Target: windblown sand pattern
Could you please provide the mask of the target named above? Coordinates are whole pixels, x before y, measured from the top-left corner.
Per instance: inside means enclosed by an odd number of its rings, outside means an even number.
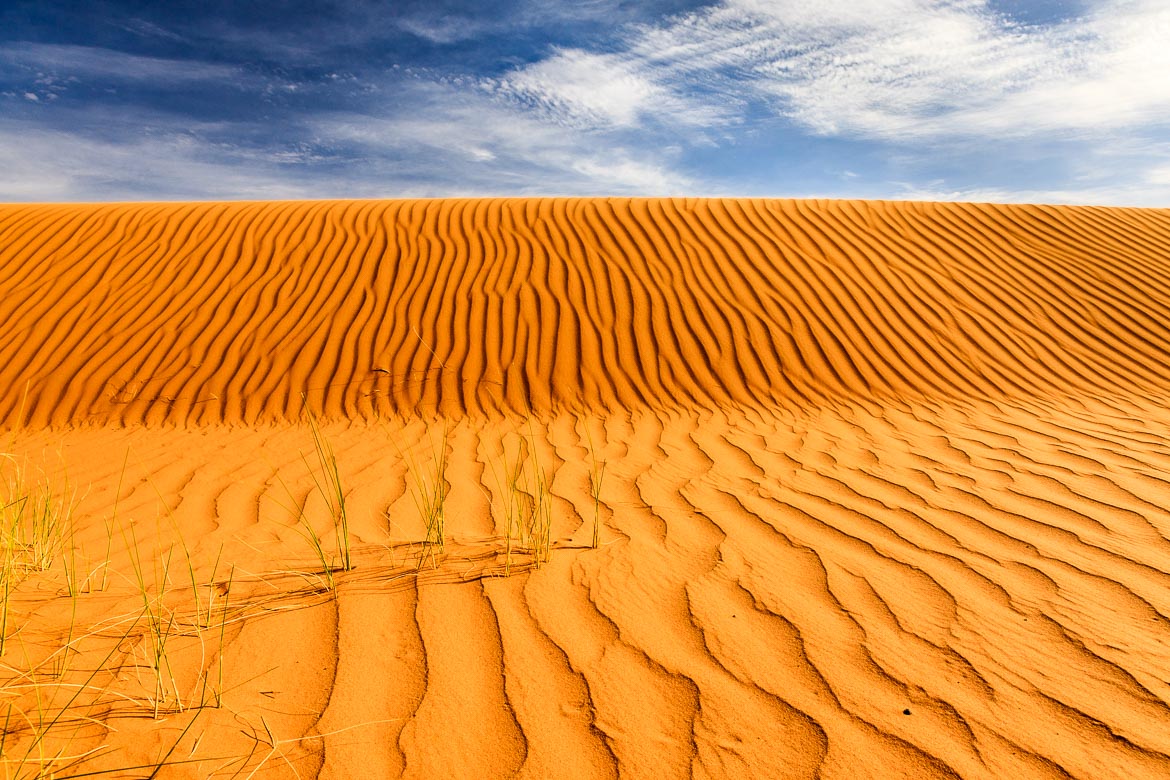
[[[0,213],[0,317],[8,337],[0,355],[0,384],[29,390],[28,421],[37,426],[92,422],[251,423],[298,419],[302,395],[327,416],[364,420],[395,413],[593,410],[814,407],[835,399],[991,398],[1164,391],[1170,295],[1163,254],[1170,243],[1170,214],[1163,211],[855,202],[593,200],[585,199],[6,207]],[[5,395],[0,417],[14,422],[22,396]]]
[[[83,571],[113,572],[107,585],[69,598],[55,569],[24,578],[12,596],[3,670],[36,667],[35,677],[0,670],[4,761],[30,739],[33,685],[49,691],[52,666],[77,655],[57,681],[85,680],[85,697],[67,700],[68,751],[86,755],[81,771],[167,764],[165,777],[1048,777],[1170,777],[1170,369],[1170,211],[954,204],[785,201],[540,199],[0,207],[0,413],[20,458],[80,487],[74,541]],[[301,506],[331,550],[339,543],[316,480],[306,408],[320,415],[342,472],[355,566],[327,589],[293,510]],[[200,607],[219,617],[175,636],[171,698],[155,713],[144,663],[152,637],[131,619],[145,599],[132,583],[135,548],[177,623],[196,625]],[[552,549],[547,563],[509,543],[508,502],[539,503],[535,481],[508,483],[518,466],[548,474]],[[414,499],[443,452],[447,543],[435,566],[419,563],[426,522]]]

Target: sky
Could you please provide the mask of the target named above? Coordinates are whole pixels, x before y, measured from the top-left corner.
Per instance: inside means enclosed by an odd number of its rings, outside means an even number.
[[[1170,0],[576,0],[320,0],[84,2],[0,0],[0,201],[119,201],[571,195],[830,197],[1170,206]]]

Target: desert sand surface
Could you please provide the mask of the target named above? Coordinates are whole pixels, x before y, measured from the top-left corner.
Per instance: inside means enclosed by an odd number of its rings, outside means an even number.
[[[839,201],[571,199],[466,200],[0,206],[0,468],[3,472],[0,703],[2,776],[209,778],[678,778],[1170,778],[1170,210]]]

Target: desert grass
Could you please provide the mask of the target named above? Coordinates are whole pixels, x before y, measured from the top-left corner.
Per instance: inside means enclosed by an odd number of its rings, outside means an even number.
[[[109,776],[155,776],[162,767],[193,762],[174,753],[205,706],[220,706],[224,689],[223,660],[227,625],[232,611],[229,600],[235,569],[230,570],[225,585],[216,581],[221,555],[216,558],[210,583],[202,584],[196,579],[189,551],[184,548],[192,589],[172,587],[173,543],[163,555],[144,556],[135,527],[121,528],[133,571],[132,585],[142,606],[139,610],[105,618],[83,632],[78,626],[79,602],[86,597],[80,588],[67,589],[70,604],[68,625],[59,644],[45,657],[34,661],[23,638],[0,660],[0,697],[4,702],[0,718],[0,777],[15,779],[81,777],[93,774],[82,770],[86,764],[108,753],[104,747],[78,749],[79,742],[93,743],[94,734],[107,729],[103,719],[113,713],[132,716],[142,713],[155,718],[187,712],[191,717],[175,741],[154,763],[98,772]],[[181,639],[195,639],[200,645],[199,676],[192,691],[184,693],[178,683],[173,655],[174,645]],[[142,682],[141,693],[112,684],[124,673],[127,648],[132,657],[144,659],[132,668],[148,668],[149,682]],[[209,639],[216,644],[217,684],[212,684],[207,669]],[[72,659],[83,656],[83,646],[89,647],[84,664],[75,671]],[[55,579],[61,572],[40,571],[27,575]],[[104,655],[95,659],[93,645],[105,646]],[[33,647],[44,648],[46,639],[33,637]],[[199,590],[206,589],[207,599],[198,598]]]
[[[282,486],[293,502],[292,510],[296,518],[297,530],[309,545],[319,565],[320,572],[319,577],[323,580],[325,589],[331,591],[336,590],[337,582],[334,575],[338,568],[336,561],[336,556],[327,551],[323,542],[306,510],[309,496],[298,502],[293,495],[291,489],[281,480]]]
[[[340,567],[343,571],[350,571],[353,567],[350,547],[349,526],[345,494],[335,453],[330,442],[322,433],[316,416],[306,407],[319,469],[311,471],[318,491],[325,500],[330,512],[336,532]]]
[[[593,521],[591,546],[594,550],[600,546],[600,529],[601,525],[600,516],[601,493],[607,464],[603,461],[598,461],[595,447],[587,423],[585,428],[588,445],[588,452],[590,460],[590,469],[589,478],[590,496],[593,502]]]
[[[505,574],[510,577],[514,543],[523,543],[520,537],[521,519],[523,512],[522,493],[519,486],[522,472],[522,463],[518,446],[516,459],[509,465],[505,446],[503,464],[507,489],[500,491],[503,496],[504,506]]]
[[[111,752],[105,747],[78,748],[81,741],[92,745],[96,735],[108,730],[103,719],[115,711],[133,715],[145,709],[157,719],[160,714],[161,698],[156,690],[139,696],[111,687],[124,668],[122,659],[127,649],[148,642],[150,647],[163,649],[158,668],[167,669],[166,642],[158,642],[159,630],[178,637],[180,624],[175,611],[162,620],[158,606],[152,602],[144,610],[106,618],[82,633],[77,624],[80,591],[70,595],[71,607],[65,640],[44,658],[33,661],[28,646],[22,639],[18,656],[22,662],[15,666],[12,652],[0,667],[8,676],[0,681],[0,693],[5,701],[0,739],[0,772],[5,779],[84,777],[95,773],[81,770],[87,763]],[[154,777],[160,768],[187,762],[173,758],[176,746],[184,739],[199,713],[195,712],[171,747],[155,763],[100,771],[117,777],[152,770],[148,776]],[[84,664],[75,671],[71,659],[83,656],[82,645],[90,648]],[[93,644],[105,653],[94,662]],[[33,639],[33,647],[45,647],[44,639]]]
[[[17,676],[17,683],[9,682],[2,689],[7,696],[30,692],[33,706],[29,709],[22,709],[17,702],[8,702],[0,734],[0,765],[6,779],[56,778],[73,772],[85,762],[105,752],[101,747],[79,751],[73,746],[87,726],[98,723],[100,708],[91,700],[86,703],[86,695],[103,689],[99,679],[109,667],[121,644],[131,640],[136,626],[136,620],[113,642],[105,657],[89,671],[80,683],[65,683],[55,671],[45,679],[40,674],[41,664],[33,664],[26,659],[25,670]],[[69,652],[67,646],[53,654]],[[66,694],[64,701],[59,701],[62,691]]]
[[[221,544],[212,565],[209,579],[205,586],[200,583],[196,574],[196,566],[180,525],[175,518],[172,510],[156,486],[156,492],[166,511],[173,532],[178,540],[184,557],[194,610],[190,618],[183,622],[182,626],[188,633],[193,632],[200,646],[200,677],[202,681],[197,706],[206,706],[209,682],[205,669],[207,640],[203,632],[215,629],[216,598],[219,588],[216,577],[223,559],[223,548]],[[222,672],[222,653],[228,609],[228,598],[234,575],[234,567],[231,568],[221,599],[219,625],[219,640],[218,687],[212,688],[211,693],[218,707],[221,701],[223,687]],[[207,595],[205,604],[200,597],[200,592],[206,588]],[[168,564],[174,546],[167,553]]]
[[[128,450],[125,456],[114,496],[114,502],[111,515],[103,520],[106,543],[103,555],[93,558],[81,552],[76,542],[75,527],[71,508],[69,522],[65,525],[67,534],[62,543],[63,551],[61,556],[65,577],[66,590],[72,598],[81,594],[108,590],[109,586],[110,565],[116,528],[118,523],[118,507],[129,455]]]
[[[67,481],[56,491],[44,475],[35,480],[30,477],[27,466],[10,453],[2,453],[0,460],[0,536],[0,657],[4,652],[9,633],[9,615],[11,600],[16,589],[30,574],[49,570],[57,558],[64,555],[69,591],[76,591],[75,573],[73,514],[76,503],[76,491],[71,489]],[[74,564],[70,570],[71,558]]]
[[[4,653],[6,648],[8,633],[9,607],[15,583],[15,569],[12,552],[6,545],[0,553],[0,601],[0,658]]]
[[[283,752],[284,747],[307,742],[320,740],[327,737],[349,732],[368,727],[397,721],[402,719],[382,719],[358,723],[327,732],[305,736],[281,739],[277,737],[275,731],[261,714],[259,718],[263,732],[252,724],[246,723],[248,730],[243,732],[254,742],[253,753],[245,758],[244,765],[248,764],[261,744],[269,749],[244,780],[250,780],[263,771],[268,763],[275,758],[280,758],[295,776],[299,777],[295,767]]]
[[[428,430],[427,439],[429,447],[429,468],[425,468],[416,456],[399,448],[399,454],[411,477],[410,493],[423,523],[426,534],[416,561],[416,569],[420,570],[429,558],[432,568],[437,568],[445,551],[446,537],[446,503],[450,487],[448,477],[450,424],[445,419],[442,431],[437,443]]]
[[[306,509],[312,493],[306,494],[300,501],[286,482],[277,474],[277,478],[290,503],[284,505],[295,517],[297,530],[309,545],[320,567],[320,577],[327,590],[334,591],[338,585],[335,573],[350,571],[354,568],[351,546],[347,502],[336,454],[331,443],[321,430],[317,417],[308,406],[306,397],[302,396],[313,442],[315,465],[307,454],[302,453],[302,459],[312,478],[316,494],[320,496],[327,508],[336,537],[336,551],[330,551]]]
[[[520,537],[524,495],[519,485],[522,475],[522,462],[518,445],[515,458],[509,458],[506,440],[501,443],[502,457],[500,461],[492,460],[490,464],[496,485],[496,493],[502,505],[499,512],[503,520],[503,536],[505,558],[504,569],[505,576],[511,576],[514,547],[523,541]],[[496,500],[488,493],[489,502],[494,506]]]
[[[31,664],[18,685],[6,685],[5,694],[12,694],[15,687],[31,691],[32,709],[22,709],[15,703],[7,703],[0,727],[0,771],[5,780],[49,780],[103,775],[118,777],[155,777],[164,767],[221,759],[202,757],[196,760],[175,758],[175,751],[198,720],[198,711],[194,712],[178,736],[155,762],[86,772],[86,764],[113,752],[112,748],[102,745],[85,749],[77,745],[83,740],[92,743],[94,731],[107,730],[101,719],[109,708],[110,691],[104,680],[117,666],[114,660],[124,643],[134,641],[138,621],[132,621],[110,645],[109,652],[78,682],[66,682],[51,676],[47,679],[41,677],[36,666]]]
[[[218,641],[218,661],[216,665],[217,685],[213,691],[216,707],[222,706],[222,697],[224,693],[224,649],[226,645],[226,628],[230,605],[230,598],[231,588],[235,575],[235,568],[232,566],[223,590]],[[214,590],[216,586],[214,575],[209,585],[209,592],[208,623],[210,624],[212,606],[214,602]]]
[[[111,512],[102,521],[106,539],[85,542],[100,555],[92,560],[76,543],[74,505],[76,491],[67,484],[51,491],[16,467],[15,459],[5,455],[7,466],[1,532],[0,633],[0,657],[0,778],[85,776],[84,766],[102,756],[91,737],[107,717],[190,718],[206,707],[222,707],[226,688],[224,657],[229,625],[274,609],[296,608],[311,592],[288,588],[276,571],[270,594],[236,597],[237,568],[224,560],[223,546],[200,562],[185,538],[172,508],[155,486],[161,503],[152,534],[143,531],[151,526],[122,517],[118,510],[128,465],[123,461]],[[553,475],[541,455],[548,449],[531,417],[504,436],[502,457],[487,460],[498,479],[491,510],[504,529],[504,575],[510,575],[519,556],[525,569],[538,569],[552,558]],[[313,482],[296,506],[298,526],[310,541],[330,589],[336,589],[335,573],[355,568],[349,540],[349,513],[337,458],[316,417],[309,415],[314,452],[302,455]],[[398,452],[408,471],[408,486],[425,528],[421,551],[413,562],[413,574],[441,566],[446,552],[451,426],[445,420],[441,428],[432,424],[410,452]],[[33,615],[8,610],[15,590],[32,576],[59,585],[56,598],[68,597],[73,603],[58,602],[56,626],[69,625],[54,641],[61,644],[45,661],[19,657],[27,641],[43,648],[45,640],[35,626],[23,634]],[[593,511],[593,547],[600,545],[601,497],[606,468],[590,438],[587,464]],[[122,615],[103,618],[99,626],[81,627],[77,615],[93,615],[86,599],[123,599]],[[251,760],[270,766],[295,740],[281,740],[265,728],[259,731],[258,752]],[[325,504],[337,536],[336,548],[309,523],[305,505],[318,497]],[[149,776],[155,768],[188,762],[174,748],[160,752],[157,765],[124,768],[126,772]],[[114,646],[99,660],[93,646],[110,641],[123,649],[116,663]],[[117,545],[120,561],[129,561],[129,577],[110,563]],[[254,578],[268,583],[263,572],[244,576],[242,586]],[[369,577],[386,577],[386,569],[374,566]],[[411,575],[405,567],[393,577]]]
[[[515,556],[527,555],[533,567],[538,569],[551,559],[553,506],[551,489],[552,477],[542,464],[539,455],[535,432],[530,418],[526,430],[518,435],[514,454],[510,454],[506,439],[501,442],[502,454],[501,459],[490,464],[501,506],[505,563],[504,574],[510,577]]]
[[[4,540],[0,540],[0,658],[4,655],[8,639],[10,605],[13,593],[19,582],[18,578],[21,572],[21,568],[17,563],[15,547],[7,541],[7,522],[4,522],[5,530],[0,532],[5,534]],[[3,520],[5,520],[10,507],[5,504]]]
[[[109,558],[117,525],[133,574],[127,579],[141,607],[137,613],[122,616],[143,630],[132,629],[136,658],[140,651],[142,662],[134,666],[136,671],[147,670],[150,683],[143,698],[154,718],[207,705],[209,695],[218,703],[222,692],[222,655],[228,609],[227,597],[234,570],[217,604],[218,585],[216,579],[222,559],[222,546],[212,565],[210,582],[200,583],[191,551],[169,506],[163,501],[177,544],[172,541],[163,552],[158,550],[159,542],[144,556],[137,523],[116,524],[116,515],[105,524],[107,557],[100,565],[104,580],[108,578]],[[200,678],[194,690],[185,693],[178,681],[178,673],[173,657],[174,645],[184,639],[194,639],[200,647]],[[206,672],[208,632],[214,632],[218,627],[219,687],[211,686]],[[77,614],[78,601],[84,590],[76,577],[77,565],[66,563],[64,568],[73,616]],[[172,580],[177,569],[176,546],[181,550],[190,586],[177,587]],[[73,621],[63,648],[65,660],[73,644]],[[156,538],[162,539],[161,527],[156,527]],[[205,602],[200,595],[204,589],[208,594]],[[95,568],[86,579],[92,579]]]
[[[8,455],[4,456],[0,524],[0,641],[0,778],[7,780],[100,776],[154,777],[164,768],[210,760],[240,764],[245,756],[191,757],[178,749],[206,707],[222,707],[226,688],[224,655],[229,625],[267,609],[238,605],[233,597],[236,568],[224,561],[223,546],[202,570],[167,502],[151,533],[142,534],[147,525],[119,517],[117,505],[125,475],[124,465],[112,514],[103,520],[105,557],[93,567],[75,543],[73,488],[49,489],[47,480],[35,481]],[[153,762],[110,769],[86,769],[111,758],[111,749],[99,745],[110,717],[186,718],[178,737],[166,741]],[[314,426],[318,464],[329,467],[317,485],[343,498],[335,459],[319,428]],[[18,586],[36,579],[34,590],[40,594],[37,611],[10,611]],[[117,536],[129,562],[129,577],[110,565]],[[124,605],[114,616],[86,604],[91,597]],[[103,614],[96,624],[82,627],[78,616]],[[346,521],[337,520],[341,538],[346,538]],[[353,567],[346,546],[342,560]],[[283,739],[274,748],[292,744]]]
[[[526,523],[529,542],[532,549],[534,567],[539,569],[541,565],[551,559],[552,501],[551,487],[552,477],[545,469],[540,460],[536,434],[530,417],[528,421],[528,470],[531,501]]]
[[[179,537],[187,564],[193,609],[172,603],[171,573],[174,544],[162,556],[143,556],[135,526],[121,527],[117,517],[117,495],[113,515],[105,521],[105,556],[93,568],[84,568],[76,542],[74,517],[77,491],[65,480],[54,486],[43,473],[38,479],[10,453],[0,457],[2,501],[0,505],[0,747],[0,778],[17,780],[90,776],[84,766],[109,752],[106,747],[78,747],[93,744],[95,734],[107,729],[102,720],[113,712],[132,714],[144,711],[153,718],[221,702],[223,690],[223,656],[233,570],[221,592],[215,581],[222,555],[215,560],[205,602],[201,602],[194,562],[185,542]],[[142,605],[139,611],[105,618],[85,631],[78,624],[82,594],[109,589],[110,562],[116,529],[120,528],[132,567],[134,588]],[[54,648],[42,658],[47,637],[23,638],[24,626],[45,608],[56,614],[52,604],[44,604],[12,630],[12,599],[21,585],[35,578],[49,585],[63,580],[68,600],[68,626],[52,630]],[[200,642],[200,680],[194,693],[183,695],[177,682],[171,651],[179,637],[194,637]],[[136,657],[140,649],[150,673],[150,684],[140,694],[110,686],[124,668],[126,648]],[[161,768],[190,762],[175,757],[175,750],[195,722],[198,709],[177,738],[155,763],[99,772],[111,776],[156,776]],[[217,684],[212,684],[204,668],[208,658],[204,629],[217,632]],[[88,646],[84,664],[74,664]],[[124,462],[118,494],[125,474]],[[99,658],[92,653],[96,642]]]
[[[177,620],[175,611],[166,604],[169,584],[173,547],[161,556],[154,556],[148,560],[152,565],[152,577],[148,579],[135,532],[132,526],[126,542],[143,607],[142,614],[148,629],[149,646],[145,651],[146,665],[153,678],[154,692],[150,699],[155,719],[172,707],[182,710],[182,701],[168,652],[171,639],[177,632]]]
[[[10,455],[3,455],[13,466],[0,487],[3,491],[0,525],[0,543],[13,552],[14,563],[27,571],[44,571],[50,568],[72,537],[72,515],[76,500],[75,490],[71,497],[68,482],[58,491],[54,491],[46,479],[31,480],[23,467]]]

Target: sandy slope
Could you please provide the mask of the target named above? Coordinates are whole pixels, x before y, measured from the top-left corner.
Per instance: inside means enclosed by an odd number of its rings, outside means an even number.
[[[1170,210],[803,201],[473,200],[0,207],[0,410],[16,460],[54,485],[78,486],[74,570],[91,574],[89,591],[70,599],[64,561],[22,580],[12,597],[0,703],[9,771],[44,713],[62,712],[42,745],[86,758],[93,769],[170,763],[160,777],[611,777],[1170,777],[1170,453]],[[308,403],[338,456],[356,565],[329,591],[292,509],[300,503],[330,551],[337,545],[303,408]],[[543,564],[505,540],[508,505],[533,506],[539,470],[550,476],[552,558]],[[432,484],[438,452],[447,453],[447,546],[437,566],[421,561],[426,532],[415,494]],[[150,608],[172,620],[165,685],[153,681]]]
[[[8,336],[0,352],[0,385],[30,390],[29,421],[35,425],[91,422],[271,422],[297,416],[302,392],[325,415],[360,420],[393,412],[443,412],[660,409],[707,410],[724,406],[814,406],[842,397],[916,399],[1152,392],[1164,389],[1170,288],[1164,267],[1170,220],[1166,211],[795,201],[441,200],[376,202],[5,207],[0,213],[0,313]],[[5,393],[0,419],[15,420],[21,394]]]

